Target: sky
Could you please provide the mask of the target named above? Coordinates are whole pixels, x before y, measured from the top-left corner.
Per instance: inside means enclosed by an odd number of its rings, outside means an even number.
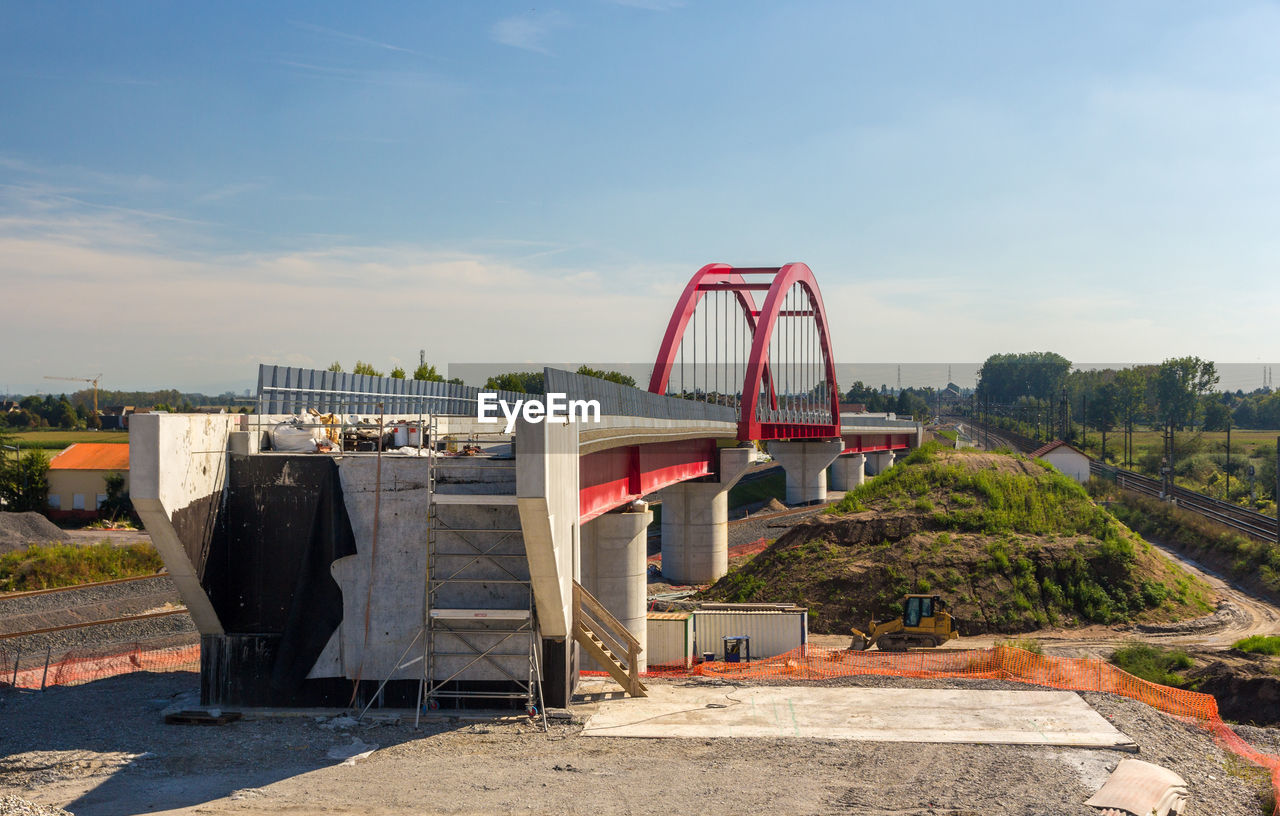
[[[805,261],[820,281],[839,363],[976,363],[997,352],[1051,350],[1077,361],[1155,362],[1188,353],[1229,364],[1280,360],[1280,5],[1274,2],[913,3],[585,0],[554,5],[499,3],[144,2],[39,4],[0,2],[0,392],[59,391],[45,376],[101,377],[104,389],[173,388],[214,393],[253,386],[258,362],[323,367],[334,360],[413,368],[421,348],[436,365],[490,362],[652,362],[683,283],[707,262],[755,266]]]

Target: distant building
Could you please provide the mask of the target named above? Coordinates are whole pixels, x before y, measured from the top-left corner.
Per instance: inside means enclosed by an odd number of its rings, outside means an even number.
[[[840,403],[839,408],[841,414],[857,414],[866,413],[867,409],[865,403]]]
[[[1032,453],[1033,458],[1045,460],[1056,467],[1059,471],[1081,483],[1086,483],[1090,477],[1090,457],[1067,443],[1060,440],[1056,440],[1049,443]]]
[[[129,483],[129,445],[116,443],[78,443],[70,446],[51,460],[48,473],[48,516],[55,520],[92,520],[98,518],[100,505],[106,500],[106,477],[116,472],[124,477],[126,491]]]
[[[104,406],[99,412],[99,416],[102,430],[128,430],[128,417],[135,412],[135,406],[129,405],[119,405],[117,406]]]

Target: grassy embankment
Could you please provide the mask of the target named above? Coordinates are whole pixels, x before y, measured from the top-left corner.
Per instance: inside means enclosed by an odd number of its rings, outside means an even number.
[[[707,599],[743,602],[791,601],[809,606],[813,631],[843,633],[852,625],[864,626],[869,618],[900,614],[900,598],[909,592],[944,595],[963,633],[991,632],[1018,633],[1054,625],[1176,620],[1209,613],[1210,588],[1169,562],[1103,508],[1095,506],[1080,486],[1040,463],[1018,456],[950,450],[931,444],[912,453],[898,467],[852,491],[825,517],[796,527],[745,566],[732,572],[704,593]]]
[[[1213,522],[1200,515],[1154,498],[1126,491],[1119,491],[1111,484],[1094,480],[1089,487],[1098,495],[1112,499],[1111,511],[1129,527],[1143,536],[1168,546],[1223,575],[1235,583],[1263,595],[1273,602],[1280,603],[1280,549],[1273,543],[1260,541]]]
[[[153,574],[164,567],[161,558],[151,544],[135,544],[120,548],[105,542],[89,546],[60,545],[33,545],[24,550],[18,550],[0,556],[0,592],[29,591]]]

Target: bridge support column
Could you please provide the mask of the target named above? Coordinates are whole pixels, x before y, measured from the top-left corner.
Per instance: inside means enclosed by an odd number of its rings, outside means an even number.
[[[604,514],[583,525],[581,532],[581,583],[639,641],[642,651],[647,646],[647,528],[654,514],[646,507],[641,511],[630,510]],[[647,669],[647,656],[641,652],[639,671]]]
[[[882,451],[870,455],[869,462],[870,475],[881,475],[893,466],[897,455],[892,451]]]
[[[728,491],[754,462],[754,450],[743,448],[728,448],[720,450],[720,479],[714,482],[684,482],[662,490],[662,573],[668,581],[678,584],[704,584],[713,582],[727,573],[728,553]]]
[[[827,493],[827,468],[840,454],[844,446],[843,439],[770,442],[768,448],[771,455],[784,468],[786,475],[786,504],[791,505],[803,504],[826,501]]]
[[[852,490],[865,482],[865,473],[866,455],[861,453],[853,454],[842,454],[832,464],[829,476],[829,485],[832,490],[843,491]]]

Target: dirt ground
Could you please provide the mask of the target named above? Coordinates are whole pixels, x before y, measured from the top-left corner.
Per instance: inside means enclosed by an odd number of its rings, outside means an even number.
[[[524,716],[498,720],[433,720],[422,727],[313,717],[242,721],[223,726],[164,726],[160,712],[168,705],[194,699],[196,676],[138,674],[39,693],[0,692],[0,791],[85,816],[145,813],[212,814],[575,814],[598,816],[650,813],[889,814],[1097,814],[1082,804],[1126,753],[1068,748],[913,744],[791,739],[613,739],[580,737],[581,722],[594,708],[589,701],[573,708],[574,721],[552,723],[550,734]],[[1192,794],[1190,814],[1257,816],[1266,775],[1220,751],[1207,734],[1130,700],[1089,693],[1084,698],[1140,746],[1139,758],[1166,765],[1187,778]],[[870,677],[825,681],[857,693],[860,686],[929,682]],[[981,687],[1026,688],[987,680]],[[346,762],[344,758],[372,750],[367,756]]]

